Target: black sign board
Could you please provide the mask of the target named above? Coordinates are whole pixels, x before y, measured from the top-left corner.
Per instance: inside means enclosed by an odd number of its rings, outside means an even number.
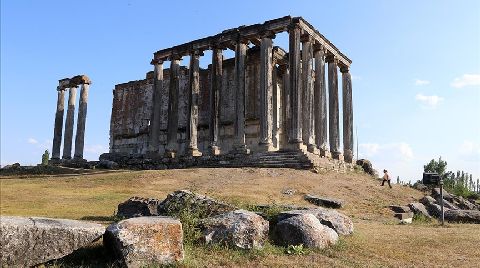
[[[422,183],[425,185],[436,185],[440,184],[440,176],[436,173],[423,173],[423,179]]]

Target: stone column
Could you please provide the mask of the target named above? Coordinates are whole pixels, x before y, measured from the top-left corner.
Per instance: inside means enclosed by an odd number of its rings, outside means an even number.
[[[290,98],[290,115],[291,117],[289,142],[292,149],[297,150],[303,149],[302,130],[302,121],[301,116],[302,112],[301,89],[302,86],[300,72],[301,65],[300,54],[300,34],[301,30],[298,23],[292,23],[289,27],[289,70],[290,80],[289,84]]]
[[[188,147],[186,152],[187,156],[200,156],[203,154],[198,150],[197,139],[198,117],[199,113],[198,104],[200,87],[199,78],[199,59],[202,53],[198,51],[193,51],[190,56],[189,77],[188,98],[188,102],[189,112],[187,115],[187,131]]]
[[[62,158],[65,159],[71,159],[73,137],[74,117],[75,109],[76,93],[77,87],[72,85],[69,89],[68,107],[65,122],[64,145],[63,150],[63,154]]]
[[[329,137],[331,154],[334,159],[343,159],[340,151],[339,126],[339,110],[338,87],[338,79],[337,66],[338,60],[331,55],[327,57],[328,67],[329,96]]]
[[[211,155],[216,155],[221,154],[218,145],[218,136],[219,110],[218,112],[219,104],[219,97],[220,91],[222,84],[222,73],[223,55],[223,51],[221,48],[215,47],[212,54],[212,62],[211,66],[210,75],[211,81],[210,81],[209,104],[209,118],[210,116],[209,129],[210,143],[209,147]]]
[[[272,39],[276,36],[271,33],[265,33],[261,40],[260,57],[260,137],[259,146],[262,151],[270,151],[274,150],[272,142],[272,125],[273,127],[272,118],[272,93],[273,89],[272,72],[273,67],[272,60],[272,50],[273,46]]]
[[[289,137],[291,136],[290,131],[291,118],[290,117],[290,100],[289,86],[290,80],[289,73],[288,64],[280,65],[279,67],[282,74],[283,86],[282,101],[281,108],[282,124],[283,132],[282,130],[283,142],[282,147],[287,147]]]
[[[272,64],[272,142],[273,146],[275,149],[279,149],[279,139],[278,135],[279,131],[279,96],[280,94],[278,86],[278,69],[276,68],[276,64],[275,59]]]
[[[62,136],[63,124],[64,106],[64,102],[65,88],[59,86],[58,88],[57,86],[57,104],[55,116],[54,131],[53,143],[52,150],[52,155],[51,159],[57,160],[60,159],[60,151]]]
[[[170,59],[171,60],[169,82],[169,95],[168,112],[167,135],[167,144],[165,153],[165,157],[171,158],[175,158],[177,153],[178,147],[178,141],[177,137],[178,127],[178,117],[179,119],[178,110],[179,87],[180,77],[180,66],[181,56],[177,55],[173,55]]]
[[[75,148],[74,159],[83,159],[84,143],[85,130],[87,111],[88,94],[89,86],[91,82],[88,79],[83,81],[83,84],[81,84],[79,107],[77,119],[77,125],[75,143]]]
[[[248,40],[243,40],[239,37],[236,43],[235,56],[235,109],[236,113],[235,128],[235,140],[232,153],[237,154],[249,154],[250,152],[246,145],[245,134],[245,106],[246,72],[246,59]]]
[[[342,74],[342,90],[343,96],[342,100],[343,104],[343,135],[344,157],[345,161],[349,163],[353,163],[353,112],[352,89],[352,85],[351,76],[348,67],[343,66],[340,70]]]
[[[325,157],[331,157],[329,150],[328,141],[327,105],[327,95],[325,79],[325,55],[326,51],[320,46],[316,46],[314,51],[315,65],[315,73],[314,96],[315,110],[314,108],[315,120],[315,138],[316,144],[320,151],[320,156]]]
[[[313,53],[312,42],[313,40],[311,36],[307,34],[302,36],[302,82],[303,96],[302,103],[303,101],[302,132],[303,143],[307,145],[307,151],[314,153],[318,151],[315,144],[314,129],[314,92],[313,69]]]
[[[152,107],[152,114],[150,123],[149,142],[148,152],[153,155],[158,154],[159,148],[160,119],[161,115],[162,98],[163,80],[163,61],[156,61],[158,62],[153,62],[154,66],[153,94],[152,99],[153,103]]]

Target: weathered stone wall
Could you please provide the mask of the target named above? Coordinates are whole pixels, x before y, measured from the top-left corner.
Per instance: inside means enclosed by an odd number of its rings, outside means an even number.
[[[113,93],[113,100],[110,130],[110,153],[144,154],[147,152],[149,129],[152,110],[153,73],[149,72],[145,80],[133,81],[115,86]],[[246,141],[248,147],[254,151],[258,148],[259,135],[260,99],[260,69],[259,50],[254,47],[248,51],[246,74]],[[235,64],[234,59],[228,59],[223,61],[222,87],[220,91],[219,110],[220,117],[219,126],[219,145],[222,153],[228,153],[232,148],[234,137],[234,123],[236,115],[235,106]],[[209,138],[208,134],[209,114],[209,97],[210,77],[208,69],[200,69],[200,87],[198,133],[198,148],[203,154],[208,154]],[[182,66],[180,72],[179,105],[179,123],[177,136],[180,154],[184,153],[186,146],[186,133],[188,106],[188,69]],[[167,140],[167,132],[169,88],[169,69],[165,69],[161,98],[161,108],[159,142],[159,153],[163,156]],[[279,93],[275,96],[278,100],[277,115],[280,116],[282,107],[280,104],[283,81],[279,76],[273,89]],[[282,126],[281,121],[277,119],[278,127]],[[188,62],[188,57],[184,57],[184,62]],[[165,67],[169,67],[167,62]]]

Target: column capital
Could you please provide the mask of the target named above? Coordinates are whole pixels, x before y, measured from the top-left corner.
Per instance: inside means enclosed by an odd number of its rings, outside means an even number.
[[[319,51],[323,52],[324,55],[326,55],[328,51],[327,50],[324,46],[316,42],[313,45],[313,52],[315,52]]]
[[[300,25],[300,21],[298,20],[292,20],[292,21],[287,27],[288,31],[299,29],[301,29]]]
[[[164,60],[162,59],[154,59],[149,63],[152,65],[160,65],[164,63]]]
[[[347,66],[340,66],[340,72],[343,73],[348,73],[349,71],[349,67]]]
[[[250,41],[246,36],[239,34],[238,34],[235,41],[236,44],[241,43],[247,45],[251,42]]]
[[[337,58],[332,54],[327,54],[325,59],[327,63],[332,63],[336,62],[334,63],[338,64],[338,58]]]
[[[261,38],[267,38],[274,39],[276,36],[275,32],[268,30],[261,30],[259,34]]]
[[[172,61],[177,60],[182,60],[182,58],[183,56],[179,54],[173,54],[169,56],[168,59],[168,60]]]
[[[197,57],[204,56],[204,54],[202,50],[199,50],[198,49],[190,51],[190,56]]]
[[[310,34],[306,33],[307,34],[302,34],[300,39],[302,43],[309,42],[313,42],[314,39],[313,38]]]

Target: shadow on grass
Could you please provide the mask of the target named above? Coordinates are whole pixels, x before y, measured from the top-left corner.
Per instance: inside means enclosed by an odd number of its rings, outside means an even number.
[[[100,240],[91,245],[87,247],[76,250],[75,252],[60,259],[54,260],[46,263],[44,267],[83,267],[87,268],[94,267],[119,267],[119,265],[107,250],[103,246],[101,238]]]

